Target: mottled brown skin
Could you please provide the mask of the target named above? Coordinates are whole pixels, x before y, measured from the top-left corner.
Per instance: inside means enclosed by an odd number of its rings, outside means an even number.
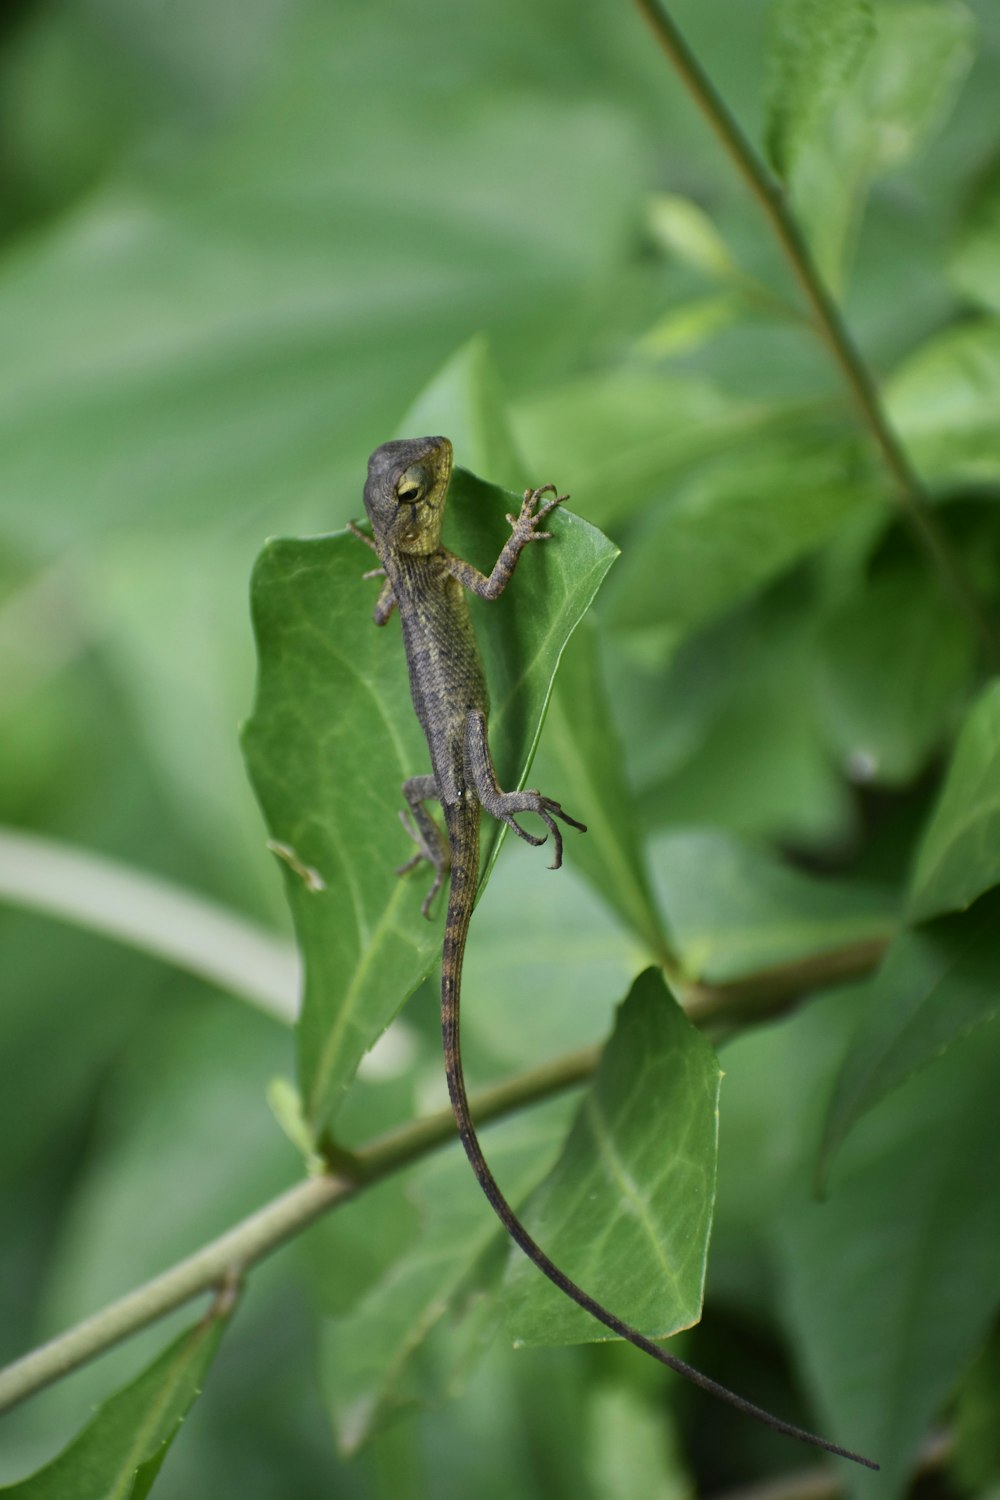
[[[374,541],[351,525],[351,530],[376,552],[381,566],[364,576],[385,578],[373,615],[376,625],[385,625],[397,607],[400,615],[414,707],[427,741],[433,773],[408,779],[402,790],[410,812],[399,814],[418,851],[399,871],[402,875],[427,860],[435,875],[422,907],[425,917],[449,870],[450,884],[442,954],[442,1034],[449,1094],[460,1138],[477,1179],[501,1222],[525,1254],[563,1292],[620,1337],[748,1415],[789,1436],[875,1469],[875,1463],[771,1415],[686,1364],[612,1314],[561,1271],[529,1235],[502,1193],[484,1157],[470,1114],[460,1048],[460,999],[463,956],[478,883],[480,807],[507,823],[521,838],[537,846],[545,840],[522,829],[514,815],[531,812],[540,817],[554,840],[553,869],[561,865],[562,841],[556,818],[585,832],[556,802],[535,790],[504,792],[497,783],[487,740],[488,694],[464,591],[468,588],[484,599],[497,599],[510,581],[522,550],[531,542],[549,539],[552,533],[536,529],[563,499],[551,486],[525,492],[519,515],[507,517],[513,531],[488,577],[441,546],[441,527],[452,467],[452,446],[445,437],[386,442],[370,458],[364,500]],[[447,835],[443,837],[425,805],[430,798],[440,801]]]

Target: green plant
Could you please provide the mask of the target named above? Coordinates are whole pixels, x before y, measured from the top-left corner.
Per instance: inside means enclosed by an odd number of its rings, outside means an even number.
[[[722,1048],[721,1151],[703,1322],[681,1351],[739,1389],[879,1458],[879,1477],[828,1470],[826,1484],[899,1495],[921,1466],[970,1494],[999,1482],[989,1411],[996,1401],[998,932],[999,232],[993,71],[1000,31],[988,4],[782,1],[776,7],[678,6],[714,84],[662,9],[641,0],[651,32],[618,6],[564,14],[508,0],[503,27],[442,0],[402,35],[367,10],[265,0],[233,30],[220,6],[191,6],[167,23],[111,0],[68,14],[27,6],[9,24],[0,82],[12,120],[0,282],[0,484],[13,501],[0,524],[3,816],[59,842],[8,832],[0,842],[3,895],[42,914],[4,913],[5,1265],[0,1301],[10,1356],[98,1308],[76,1335],[0,1375],[13,1400],[202,1291],[212,1298],[193,1328],[154,1329],[9,1416],[1,1477],[24,1496],[194,1493],[412,1495],[674,1495],[802,1469],[806,1458],[610,1346],[556,1347],[601,1337],[508,1251],[449,1139],[428,972],[436,947],[413,885],[396,882],[398,780],[423,762],[399,653],[369,626],[363,550],[342,535],[270,544],[255,572],[262,683],[246,746],[293,908],[307,979],[297,1087],[287,1081],[296,966],[260,821],[237,758],[235,725],[252,697],[244,583],[264,535],[324,532],[358,513],[365,453],[395,430],[448,432],[467,470],[461,550],[487,553],[505,488],[556,478],[593,529],[559,538],[558,590],[484,636],[511,773],[529,759],[551,685],[537,777],[590,825],[558,878],[504,849],[475,920],[468,968],[469,1060],[491,1156],[512,1193],[548,1197],[562,1254],[583,1234],[566,1205],[579,1181],[602,1193],[617,1260],[591,1253],[587,1285],[613,1306],[662,1277],[654,1247],[685,1225],[695,1237],[688,1292],[697,1308],[713,1199],[714,1129],[701,1133],[699,1183],[657,1208],[656,1240],[637,1240],[583,1130],[559,1158],[621,998],[633,993],[598,1081],[614,1145],[666,1174],[679,1143],[677,1078],[711,1039]],[[674,1014],[652,962],[696,1024],[652,1052],[635,1016]],[[682,102],[650,40],[657,37],[726,153]],[[524,701],[509,698],[510,652],[529,661]],[[290,1238],[282,1262],[255,1271],[233,1317],[245,1270]],[[357,1077],[358,1060],[411,994],[405,1011]],[[506,937],[515,908],[533,921],[514,948]],[[44,1465],[118,1384],[64,1456]]]

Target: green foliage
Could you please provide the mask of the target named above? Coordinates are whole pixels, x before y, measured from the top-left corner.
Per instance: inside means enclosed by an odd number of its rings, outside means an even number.
[[[664,908],[669,913],[670,931],[686,978],[720,983],[758,973],[807,956],[887,938],[894,921],[892,895],[858,882],[819,880],[796,871],[765,850],[717,829],[676,830],[661,837],[654,846],[654,869]]]
[[[799,146],[835,102],[844,85],[858,67],[873,39],[874,25],[870,0],[851,0],[832,8],[821,0],[781,0],[775,8],[775,32],[771,49],[772,66],[765,137],[771,161],[781,177],[787,177]]]
[[[708,1239],[714,1202],[720,1072],[715,1054],[670,996],[658,971],[649,970],[640,975],[618,1013],[615,1029],[574,1121],[558,1164],[523,1208],[524,1224],[552,1257],[580,1285],[649,1337],[663,1338],[695,1322],[700,1315]],[[607,1337],[606,1331],[537,1272],[522,1256],[513,1256],[507,1278],[507,1327],[517,1344],[565,1343]]]
[[[910,785],[954,727],[974,679],[976,644],[967,620],[959,615],[941,587],[929,580],[925,570],[911,564],[873,571],[826,618],[816,647],[817,695],[828,740],[842,764],[852,765],[858,779],[890,786]]]
[[[783,65],[771,103],[772,137],[780,166],[790,167],[790,188],[810,235],[819,264],[835,287],[845,278],[866,195],[877,176],[897,168],[919,149],[951,107],[971,61],[976,19],[961,3],[880,4],[876,7],[873,36],[858,5],[827,7],[813,0],[800,0],[788,7],[793,18],[799,11],[810,29],[791,48],[779,32]]]
[[[987,318],[946,329],[922,345],[896,372],[888,388],[889,408],[923,473],[936,485],[973,484],[995,485],[1000,479],[1000,446],[995,415],[1000,392],[1000,324]]]
[[[992,681],[971,708],[959,736],[937,805],[928,823],[915,862],[909,902],[911,919],[919,921],[944,912],[965,909],[981,894],[1000,882],[1000,681]]]
[[[387,1271],[372,1284],[348,1314],[329,1321],[324,1332],[324,1388],[341,1448],[350,1453],[377,1434],[391,1414],[406,1406],[443,1400],[495,1331],[496,1316],[492,1295],[500,1278],[507,1239],[470,1175],[464,1154],[454,1151],[417,1173],[421,1228]],[[535,1111],[497,1144],[495,1131],[486,1133],[491,1159],[512,1202],[518,1203],[536,1183],[565,1132],[566,1109]],[[450,1331],[441,1325],[449,1318],[457,1325],[443,1350],[435,1346]]]
[[[598,1069],[584,1094],[528,1098],[483,1131],[486,1153],[543,1244],[611,1307],[659,1333],[698,1319],[709,1228],[704,1327],[684,1336],[684,1355],[752,1398],[881,1460],[881,1476],[841,1475],[880,1500],[905,1495],[925,1436],[944,1423],[959,1485],[995,1490],[999,909],[997,615],[1000,598],[1000,197],[995,70],[1000,20],[989,0],[703,1],[676,14],[725,103],[762,151],[833,294],[962,575],[963,608],[907,525],[899,487],[753,202],[643,29],[616,6],[562,8],[508,0],[490,14],[447,0],[393,18],[356,0],[261,0],[244,10],[187,0],[165,12],[107,0],[98,5],[14,7],[0,57],[6,145],[0,167],[0,820],[46,835],[47,878],[0,832],[1,915],[0,1328],[11,1359],[199,1248],[317,1167],[317,1138],[355,1151],[445,1105],[432,970],[441,929],[419,917],[424,876],[400,881],[399,782],[427,766],[394,622],[375,631],[366,549],[338,528],[359,513],[366,454],[386,437],[441,430],[457,447],[448,544],[487,567],[505,538],[512,491],[551,480],[573,495],[551,544],[528,551],[507,598],[474,610],[494,697],[493,746],[506,785],[530,777],[590,827],[567,841],[564,870],[484,824],[489,864],[467,958],[464,1037],[473,1090],[597,1047]],[[222,1326],[154,1328],[3,1418],[0,1483],[19,1493],[377,1500],[668,1497],[772,1484],[799,1456],[610,1341],[516,1256],[453,1145],[371,1183],[259,1270],[161,1472]],[[672,997],[726,1018],[716,1195],[714,1056]],[[254,695],[246,590],[253,559],[259,690],[244,742],[266,829],[241,764],[236,727]],[[305,964],[297,1091],[289,1045],[291,924]],[[185,888],[135,880],[127,921],[95,854]],[[663,1262],[686,1267],[677,1298]]]
[[[855,439],[840,440],[840,434],[800,422],[795,433],[782,433],[769,442],[761,438],[700,467],[687,483],[680,483],[645,517],[634,548],[625,556],[610,589],[613,623],[620,628],[667,627],[678,637],[720,615],[825,542],[873,500],[868,471]]]
[[[983,181],[979,182],[966,207],[965,219],[955,245],[951,261],[951,275],[958,288],[974,301],[995,313],[1000,311],[1000,268],[998,264],[998,249],[1000,245],[1000,169],[993,166]]]
[[[662,956],[669,951],[662,920],[652,892],[644,848],[638,829],[634,800],[624,775],[624,751],[615,733],[608,694],[602,671],[597,634],[585,623],[574,636],[564,656],[547,717],[541,763],[543,780],[562,786],[566,804],[575,809],[589,831],[585,841],[574,840],[567,855],[571,864],[582,871],[613,911],[617,911],[626,929],[640,936],[651,954]]]
[[[978,1027],[994,1020],[1000,1010],[1000,967],[996,939],[1000,905],[995,893],[983,899],[965,919],[947,918],[913,932],[904,932],[890,947],[877,977],[864,990],[864,1018],[837,1081],[828,1116],[819,1167],[824,1170],[837,1146],[861,1115],[913,1074],[941,1056],[954,1043]]]
[[[952,1467],[959,1483],[972,1493],[986,1492],[1000,1480],[1000,1440],[994,1419],[998,1394],[1000,1390],[1000,1342],[994,1332],[973,1366],[959,1396],[955,1418],[956,1446]]]
[[[857,1494],[899,1493],[915,1461],[920,1439],[991,1325],[996,1299],[995,1248],[1000,1228],[1000,1204],[995,1188],[995,1133],[1000,1125],[1000,1106],[995,1085],[1000,1030],[995,1023],[955,1047],[861,1123],[838,1155],[827,1202],[817,1202],[802,1179],[786,1196],[778,1232],[789,1326],[810,1387],[826,1422],[877,1454],[883,1469],[877,1480],[859,1475],[852,1487]],[[808,1129],[808,1119],[794,1122],[798,1129]]]
[[[224,1318],[210,1317],[192,1327],[166,1349],[160,1357],[129,1384],[104,1402],[75,1440],[59,1456],[25,1481],[0,1488],[12,1500],[64,1500],[71,1494],[75,1500],[145,1500],[188,1412],[198,1396],[220,1340]]]

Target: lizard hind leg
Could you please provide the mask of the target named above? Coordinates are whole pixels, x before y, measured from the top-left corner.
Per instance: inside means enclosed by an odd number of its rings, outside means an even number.
[[[489,748],[485,714],[477,708],[469,712],[466,722],[464,753],[466,775],[474,787],[479,801],[486,811],[509,826],[525,841],[536,846],[544,843],[546,837],[531,834],[520,826],[514,814],[528,812],[538,815],[552,836],[554,857],[550,868],[557,869],[561,866],[563,849],[562,835],[555,820],[559,819],[582,832],[587,828],[563,810],[559,803],[532,788],[507,793],[499,787]]]
[[[431,920],[431,907],[450,868],[450,850],[446,839],[425,806],[426,800],[438,797],[437,782],[432,774],[408,779],[401,789],[411,811],[400,811],[400,820],[417,847],[417,852],[395,871],[399,876],[405,875],[425,861],[434,869],[434,880],[420,908],[425,918]]]

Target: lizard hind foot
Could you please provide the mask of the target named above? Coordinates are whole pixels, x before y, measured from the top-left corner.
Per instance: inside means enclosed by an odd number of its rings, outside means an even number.
[[[432,917],[431,909],[435,899],[442,886],[444,878],[444,871],[436,868],[434,880],[421,905],[421,913],[426,920],[431,921]]]
[[[396,876],[404,877],[425,862],[431,865],[434,871],[434,878],[431,886],[421,905],[421,913],[428,920],[432,920],[431,907],[444,882],[450,866],[447,847],[442,843],[433,846],[424,838],[419,826],[401,809],[399,816],[404,828],[417,846],[417,851],[403,864],[395,869]]]
[[[544,822],[553,841],[553,861],[548,868],[555,869],[561,868],[563,853],[563,841],[561,832],[555,820],[557,818],[582,832],[587,832],[586,826],[565,812],[559,803],[533,790],[527,790],[517,793],[504,794],[503,801],[509,800],[515,804],[499,810],[497,815],[525,841],[534,846],[538,846],[545,842],[545,837],[531,834],[521,827],[513,816],[514,812],[533,812]]]
[[[428,921],[433,920],[431,909],[436,898],[442,887],[447,870],[447,865],[434,863],[434,878],[431,886],[421,904],[421,913]],[[401,877],[406,875],[425,861],[426,856],[421,853],[417,853],[395,870],[396,875]]]

